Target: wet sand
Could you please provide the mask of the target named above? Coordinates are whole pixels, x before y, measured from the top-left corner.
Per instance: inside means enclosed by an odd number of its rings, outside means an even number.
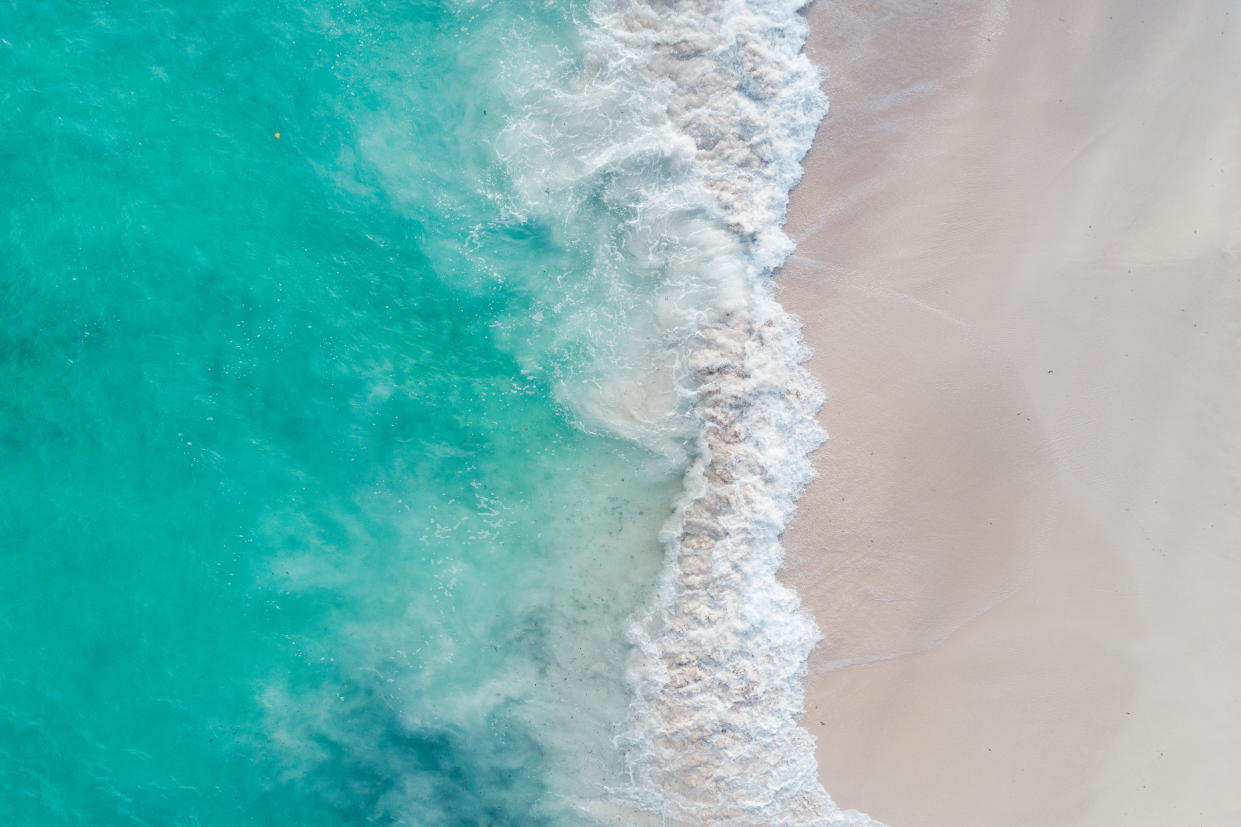
[[[812,369],[830,396],[820,418],[832,438],[815,458],[822,476],[809,490],[784,541],[789,555],[782,577],[800,592],[826,636],[811,660],[805,724],[817,737],[821,779],[836,801],[894,826],[1241,824],[1241,713],[1241,435],[1241,79],[1241,11],[1225,0],[1012,3],[821,0],[809,8],[811,57],[824,67],[831,107],[791,202],[788,229],[799,248],[781,274],[781,301],[805,321]]]

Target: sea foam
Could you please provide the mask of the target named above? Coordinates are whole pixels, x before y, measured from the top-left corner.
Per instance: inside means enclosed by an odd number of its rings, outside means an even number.
[[[874,823],[864,815],[838,810],[818,781],[813,737],[799,726],[807,658],[819,635],[813,620],[775,576],[783,555],[778,539],[813,471],[807,455],[826,437],[814,419],[824,394],[803,366],[808,356],[798,325],[774,300],[771,275],[794,247],[782,229],[789,192],[801,176],[801,161],[827,108],[816,69],[801,52],[807,31],[800,0],[599,0],[583,22],[584,58],[563,75],[533,85],[522,105],[527,116],[512,124],[501,144],[530,210],[559,213],[568,225],[599,206],[616,218],[616,233],[603,234],[592,278],[608,285],[609,297],[625,296],[624,341],[596,346],[597,363],[586,375],[564,378],[563,398],[585,426],[610,431],[675,454],[672,444],[690,445],[683,494],[662,534],[668,561],[656,593],[631,628],[633,655],[628,673],[635,700],[614,741],[623,758],[625,780],[610,790],[614,804],[670,824],[720,823],[857,825]],[[604,322],[593,308],[581,310],[596,323]]]

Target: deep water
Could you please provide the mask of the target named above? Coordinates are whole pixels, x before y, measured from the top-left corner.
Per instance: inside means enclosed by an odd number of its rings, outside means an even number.
[[[684,459],[591,428],[570,400],[582,366],[605,358],[626,317],[624,296],[589,282],[598,248],[523,210],[497,144],[523,88],[518,65],[537,74],[577,59],[577,30],[569,2],[86,2],[0,1],[0,581],[0,823],[17,825],[466,824],[582,823],[575,802],[598,796],[619,771],[610,739],[627,706],[625,622],[649,593],[662,561],[657,534],[679,489]],[[570,305],[590,300],[602,323],[585,325]]]

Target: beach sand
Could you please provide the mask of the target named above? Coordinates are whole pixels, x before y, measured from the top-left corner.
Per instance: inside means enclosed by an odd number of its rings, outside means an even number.
[[[785,581],[797,588],[825,634],[810,663],[805,724],[816,737],[822,782],[841,806],[861,810],[893,826],[1241,824],[1241,539],[1241,24],[1241,9],[1227,0],[988,3],[981,0],[821,0],[810,7],[810,56],[824,68],[831,105],[790,206],[788,229],[799,247],[780,275],[782,303],[805,321],[812,369],[829,394],[820,419],[832,437],[815,458],[821,477],[808,491],[787,534]]]

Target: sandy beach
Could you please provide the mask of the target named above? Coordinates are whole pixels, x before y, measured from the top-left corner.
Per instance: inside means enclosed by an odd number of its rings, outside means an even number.
[[[829,394],[820,419],[832,437],[815,458],[821,477],[808,491],[786,540],[785,577],[812,610],[825,636],[810,662],[805,724],[817,737],[821,779],[835,800],[894,826],[1241,824],[1235,780],[1241,773],[1241,600],[1241,313],[1241,10],[1227,0],[1043,2],[821,0],[810,7],[810,56],[823,67],[831,106],[790,207],[788,229],[799,248],[781,274],[781,301],[805,322],[812,370]]]

